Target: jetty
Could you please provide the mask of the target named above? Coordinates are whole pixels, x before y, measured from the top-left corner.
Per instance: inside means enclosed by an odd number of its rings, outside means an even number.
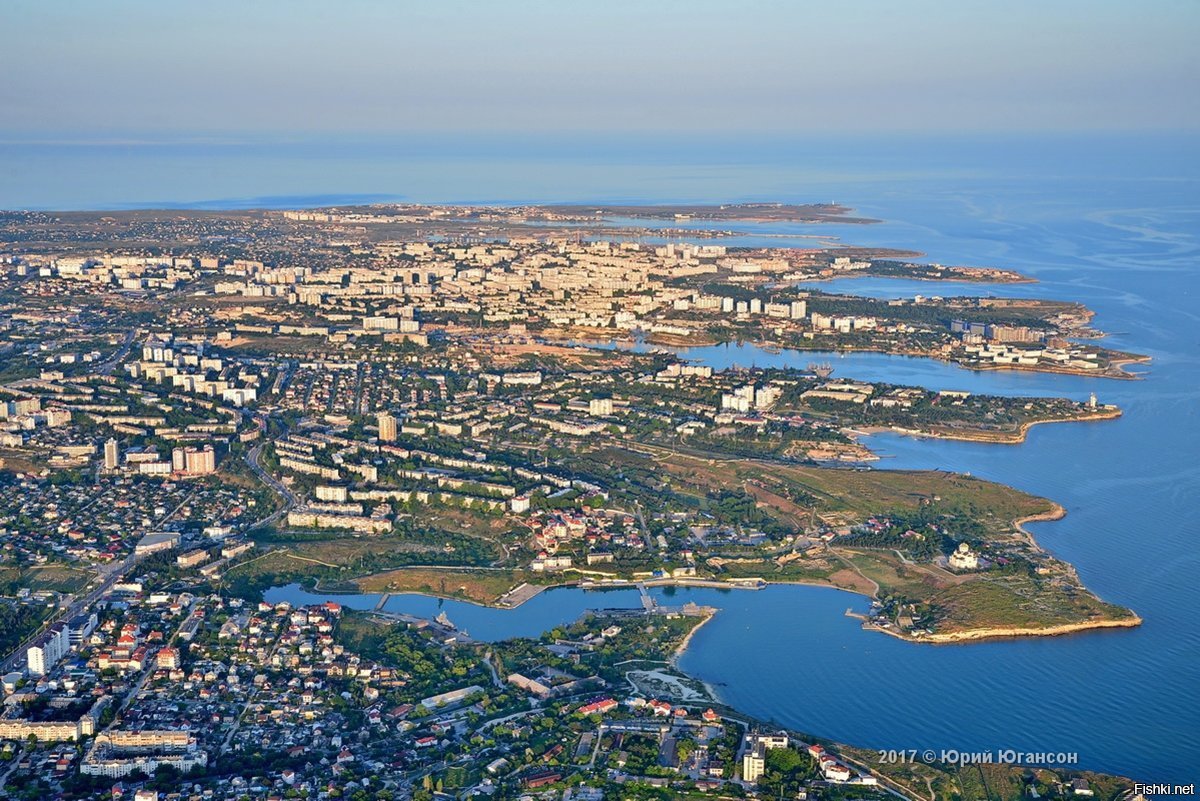
[[[647,614],[654,614],[658,607],[658,603],[649,592],[644,582],[638,582],[637,587],[639,591],[643,608]]]
[[[537,595],[546,589],[546,585],[532,585],[526,582],[521,583],[497,599],[496,605],[501,607],[512,608],[519,606]]]
[[[611,617],[630,618],[661,615],[672,617],[678,616],[697,617],[706,617],[716,612],[716,608],[697,604],[690,601],[680,606],[669,606],[661,604],[649,591],[648,584],[639,581],[636,585],[639,592],[641,604],[641,609],[625,607],[588,609],[580,618],[592,615]]]
[[[467,633],[456,628],[449,620],[444,611],[435,620],[397,612],[381,611],[374,611],[374,615],[385,620],[407,624],[416,628],[425,629],[431,632],[443,642],[454,642],[462,644],[478,644]]]

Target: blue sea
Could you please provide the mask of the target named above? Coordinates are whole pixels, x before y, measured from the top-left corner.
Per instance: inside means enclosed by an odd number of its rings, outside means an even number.
[[[875,435],[867,443],[884,455],[879,468],[937,468],[967,472],[1052,498],[1069,511],[1065,520],[1030,527],[1044,546],[1078,567],[1082,580],[1103,598],[1131,607],[1146,620],[1139,629],[934,648],[863,631],[843,610],[865,606],[863,598],[817,587],[773,587],[760,592],[678,591],[676,597],[712,603],[723,611],[697,633],[681,665],[748,713],[842,741],[882,748],[1076,752],[1082,767],[1119,773],[1144,782],[1196,782],[1200,736],[1200,145],[1186,137],[917,138],[864,136],[850,139],[680,140],[498,139],[184,142],[141,144],[0,144],[0,207],[55,209],[186,205],[220,208],[407,200],[445,202],[528,202],[837,201],[885,222],[869,226],[738,225],[738,244],[788,244],[787,235],[826,235],[849,243],[915,249],[937,262],[1019,269],[1039,283],[1001,288],[862,278],[814,287],[889,296],[976,294],[1037,296],[1082,301],[1092,308],[1110,346],[1153,356],[1140,381],[1122,381],[1010,372],[976,373],[933,361],[863,354],[827,357],[839,375],[992,393],[1097,396],[1126,410],[1118,421],[1034,427],[1024,445],[961,443]],[[439,604],[473,636],[489,639],[540,630],[589,606],[622,606],[621,597],[553,590],[515,611],[486,610],[451,601]],[[728,346],[688,354],[713,365],[807,363],[811,356]],[[399,596],[388,608],[426,614],[440,606],[436,600]]]

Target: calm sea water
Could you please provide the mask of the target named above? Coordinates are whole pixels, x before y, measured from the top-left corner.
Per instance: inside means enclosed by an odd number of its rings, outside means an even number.
[[[861,244],[914,248],[943,263],[995,265],[1033,274],[1040,284],[998,288],[866,279],[821,286],[883,296],[944,293],[1021,294],[1082,301],[1094,309],[1111,346],[1154,356],[1142,382],[996,372],[975,373],[932,361],[859,355],[831,359],[839,375],[999,393],[1085,395],[1091,391],[1126,410],[1117,422],[1036,427],[1022,446],[955,443],[877,435],[868,442],[887,457],[881,467],[955,469],[1053,498],[1068,509],[1067,519],[1032,527],[1042,544],[1079,568],[1081,578],[1103,598],[1133,607],[1147,622],[1138,630],[946,647],[913,645],[861,630],[841,612],[862,600],[833,590],[781,586],[758,592],[681,591],[678,596],[722,606],[722,612],[698,633],[681,667],[716,686],[724,700],[750,713],[848,742],[890,748],[1018,749],[1078,752],[1081,764],[1147,781],[1195,782],[1200,746],[1200,215],[1198,145],[1186,139],[1063,139],[964,141],[875,140],[747,143],[390,142],[126,146],[0,145],[0,207],[80,208],[212,201],[209,206],[294,205],[387,197],[434,201],[517,201],[836,200],[887,222],[873,226],[740,226],[743,244],[785,244],[777,235],[819,233]],[[479,638],[535,632],[591,606],[634,605],[637,599],[555,591],[511,612],[446,602],[451,618]],[[720,347],[692,355],[715,365],[813,359]],[[403,595],[390,608],[426,614],[439,602]]]

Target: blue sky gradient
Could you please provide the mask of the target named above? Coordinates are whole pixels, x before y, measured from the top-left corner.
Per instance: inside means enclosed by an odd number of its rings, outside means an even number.
[[[455,132],[516,134],[595,133],[819,134],[852,131],[938,133],[1199,130],[1200,4],[1193,0],[1009,2],[853,0],[835,3],[681,0],[574,2],[555,0],[392,2],[288,0],[168,2],[159,0],[5,0],[0,9],[5,42],[0,59],[0,134],[9,141],[84,140]]]

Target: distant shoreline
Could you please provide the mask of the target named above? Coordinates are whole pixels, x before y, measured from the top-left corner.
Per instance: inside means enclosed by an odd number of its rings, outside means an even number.
[[[717,339],[706,335],[692,335],[684,336],[656,333],[650,333],[640,340],[631,334],[598,339],[593,330],[563,328],[544,331],[539,335],[548,343],[574,342],[584,346],[601,347],[610,343],[621,345],[636,345],[640,342],[672,351],[682,358],[687,359],[689,350],[708,347],[749,345],[756,348],[790,351],[798,354],[829,353],[840,355],[861,353],[931,360],[970,371],[982,373],[1007,370],[1033,373],[1119,380],[1143,380],[1142,375],[1124,370],[1127,365],[1151,363],[1152,359],[1149,355],[1129,354],[1111,362],[1109,370],[1089,370],[1037,365],[995,364],[970,363],[948,358],[939,353],[928,351],[911,351],[878,347],[845,345],[832,347],[817,342],[813,347],[798,347],[798,343],[781,343],[764,340]]]

